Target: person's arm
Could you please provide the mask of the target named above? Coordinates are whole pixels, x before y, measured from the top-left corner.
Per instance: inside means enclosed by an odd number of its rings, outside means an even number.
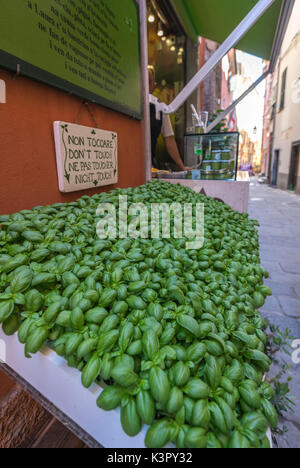
[[[163,115],[162,133],[167,151],[170,156],[176,164],[180,170],[184,171],[185,169],[183,162],[181,158],[175,138],[174,133],[170,119],[169,115]]]
[[[181,158],[176,141],[174,136],[170,136],[164,138],[166,148],[168,153],[180,170],[184,171],[185,167]]]

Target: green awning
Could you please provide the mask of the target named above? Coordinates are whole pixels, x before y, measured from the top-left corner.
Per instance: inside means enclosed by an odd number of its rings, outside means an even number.
[[[197,41],[197,37],[200,36],[222,43],[239,24],[249,12],[256,4],[259,0],[171,0],[176,12],[180,19],[188,35],[194,43]],[[236,48],[260,57],[266,59],[270,59],[273,44],[283,0],[276,0],[268,10],[238,44]]]

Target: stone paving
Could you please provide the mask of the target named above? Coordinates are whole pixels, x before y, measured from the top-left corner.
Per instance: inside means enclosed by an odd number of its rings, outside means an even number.
[[[289,328],[296,339],[300,340],[300,197],[291,193],[271,188],[266,185],[259,185],[255,179],[251,184],[249,213],[251,217],[257,219],[260,223],[259,234],[260,232],[261,254],[262,264],[270,272],[270,277],[265,283],[273,290],[273,296],[269,298],[262,310],[263,315],[283,330]],[[295,401],[295,412],[286,414],[284,419],[280,421],[280,426],[284,425],[289,429],[288,433],[278,438],[279,448],[300,448],[300,364],[295,364],[289,356],[282,354],[279,359],[292,365],[289,373],[293,378],[290,385],[291,393]],[[275,365],[270,372],[276,375],[277,371]]]

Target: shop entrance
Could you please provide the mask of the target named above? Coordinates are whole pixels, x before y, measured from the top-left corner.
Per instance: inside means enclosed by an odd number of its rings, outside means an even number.
[[[148,37],[149,65],[154,68],[157,87],[153,93],[160,101],[169,105],[184,87],[186,82],[186,42],[187,38],[183,29],[176,15],[168,2],[161,0],[147,0],[148,24]],[[176,113],[170,116],[178,148],[183,159],[184,153],[185,117],[185,106],[182,106]],[[166,151],[163,139],[164,138],[160,137],[157,144],[156,155],[157,162],[160,169],[175,169],[174,163]]]
[[[292,148],[291,161],[290,169],[289,184],[289,189],[292,190],[296,190],[297,188],[299,174],[300,164],[300,142],[296,142],[298,143],[293,144]]]

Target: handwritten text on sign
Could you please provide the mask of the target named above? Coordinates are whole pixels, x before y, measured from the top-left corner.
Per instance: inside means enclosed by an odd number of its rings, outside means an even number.
[[[54,128],[58,174],[59,188],[61,192],[72,192],[114,184],[118,182],[118,141],[116,133],[73,124],[64,122],[54,122]]]

